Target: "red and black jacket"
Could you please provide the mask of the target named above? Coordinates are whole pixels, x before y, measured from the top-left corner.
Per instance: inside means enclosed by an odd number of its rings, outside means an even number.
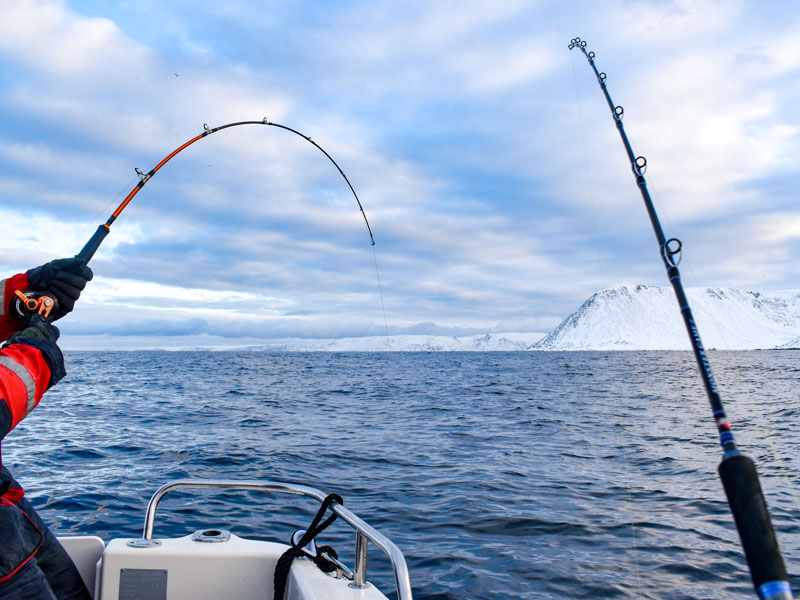
[[[24,326],[24,321],[9,313],[9,304],[17,290],[24,291],[28,285],[28,278],[26,273],[0,281],[0,343],[11,338],[12,342],[0,348],[0,440],[35,408],[46,391],[65,375],[62,353],[56,344],[47,340],[22,336],[14,337]],[[4,584],[24,568],[39,551],[45,541],[45,533],[47,529],[24,498],[24,492],[3,463],[0,451],[0,547],[0,585]],[[58,565],[59,572],[66,572]]]
[[[64,375],[63,362],[60,351],[54,343],[45,340],[25,338],[23,342],[10,344],[0,349],[0,441],[24,418],[36,407],[45,391]],[[19,331],[23,325],[19,318],[9,313],[9,304],[17,290],[24,291],[28,285],[27,274],[19,274],[0,282],[0,342],[4,341]],[[2,457],[0,453],[0,499],[15,501],[22,497],[23,492],[6,468],[2,466]]]

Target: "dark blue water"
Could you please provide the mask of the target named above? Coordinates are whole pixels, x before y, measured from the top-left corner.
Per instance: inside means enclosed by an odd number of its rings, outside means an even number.
[[[161,484],[176,478],[264,479],[299,482],[342,494],[348,506],[395,541],[406,554],[416,599],[627,598],[752,598],[752,588],[716,471],[719,455],[713,422],[690,353],[337,353],[67,353],[69,377],[47,394],[39,407],[3,444],[5,460],[26,487],[30,498],[60,533],[94,533],[104,537],[139,537],[148,498]],[[800,352],[712,353],[711,359],[739,444],[756,460],[790,572],[800,581],[800,502],[797,495]],[[184,535],[202,527],[226,527],[241,535],[283,541],[309,521],[316,507],[309,501],[242,493],[195,492],[166,497],[159,512],[155,535]],[[351,561],[353,540],[349,529],[337,523],[320,537]],[[369,578],[385,589],[394,589],[384,560],[372,549]]]

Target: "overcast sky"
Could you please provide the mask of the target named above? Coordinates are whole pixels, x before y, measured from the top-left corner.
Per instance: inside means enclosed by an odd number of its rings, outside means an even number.
[[[73,314],[60,322],[64,348],[240,345],[287,337],[342,337],[408,333],[548,332],[598,289],[627,284],[667,284],[652,231],[606,103],[585,59],[567,46],[576,35],[588,40],[616,103],[625,107],[624,123],[638,153],[648,157],[647,176],[667,233],[684,241],[683,279],[688,286],[724,286],[765,291],[800,288],[800,205],[798,201],[798,128],[800,8],[795,2],[680,0],[584,2],[494,0],[486,1],[323,2],[164,0],[0,0],[0,265],[4,276],[78,251],[136,182],[135,167],[145,170],[208,125],[266,118],[308,134],[336,159],[359,195],[375,235],[374,251],[358,207],[339,173],[314,146],[282,129],[259,126],[232,128],[203,139],[163,168],[124,211],[91,264],[96,276]]]

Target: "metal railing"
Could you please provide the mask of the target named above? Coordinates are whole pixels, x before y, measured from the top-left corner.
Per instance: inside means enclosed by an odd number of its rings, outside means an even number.
[[[330,509],[356,530],[355,559],[352,586],[357,587],[365,587],[367,570],[367,546],[370,541],[389,558],[394,574],[398,600],[413,600],[409,575],[405,559],[399,548],[390,540],[345,507],[334,502]],[[156,511],[159,503],[166,494],[179,489],[217,489],[259,491],[271,493],[280,493],[311,497],[321,502],[328,496],[318,489],[301,485],[287,483],[252,480],[239,481],[227,480],[177,480],[164,485],[155,492],[148,504],[143,531],[143,539],[135,545],[139,547],[154,546],[153,535]]]

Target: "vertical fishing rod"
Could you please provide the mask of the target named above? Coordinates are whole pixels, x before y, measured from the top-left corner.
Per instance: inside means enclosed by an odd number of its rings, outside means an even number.
[[[592,68],[610,109],[629,160],[658,242],[660,255],[677,298],[704,386],[712,409],[723,451],[722,460],[718,469],[741,540],[757,596],[763,600],[791,600],[793,597],[786,570],[753,461],[738,449],[710,368],[708,360],[682,284],[677,266],[680,261],[682,243],[676,238],[666,239],[648,190],[644,175],[647,163],[644,157],[635,155],[623,126],[623,107],[614,104],[606,86],[606,74],[597,69],[594,52],[586,51],[587,42],[576,37],[569,43],[569,49],[579,48]]]

